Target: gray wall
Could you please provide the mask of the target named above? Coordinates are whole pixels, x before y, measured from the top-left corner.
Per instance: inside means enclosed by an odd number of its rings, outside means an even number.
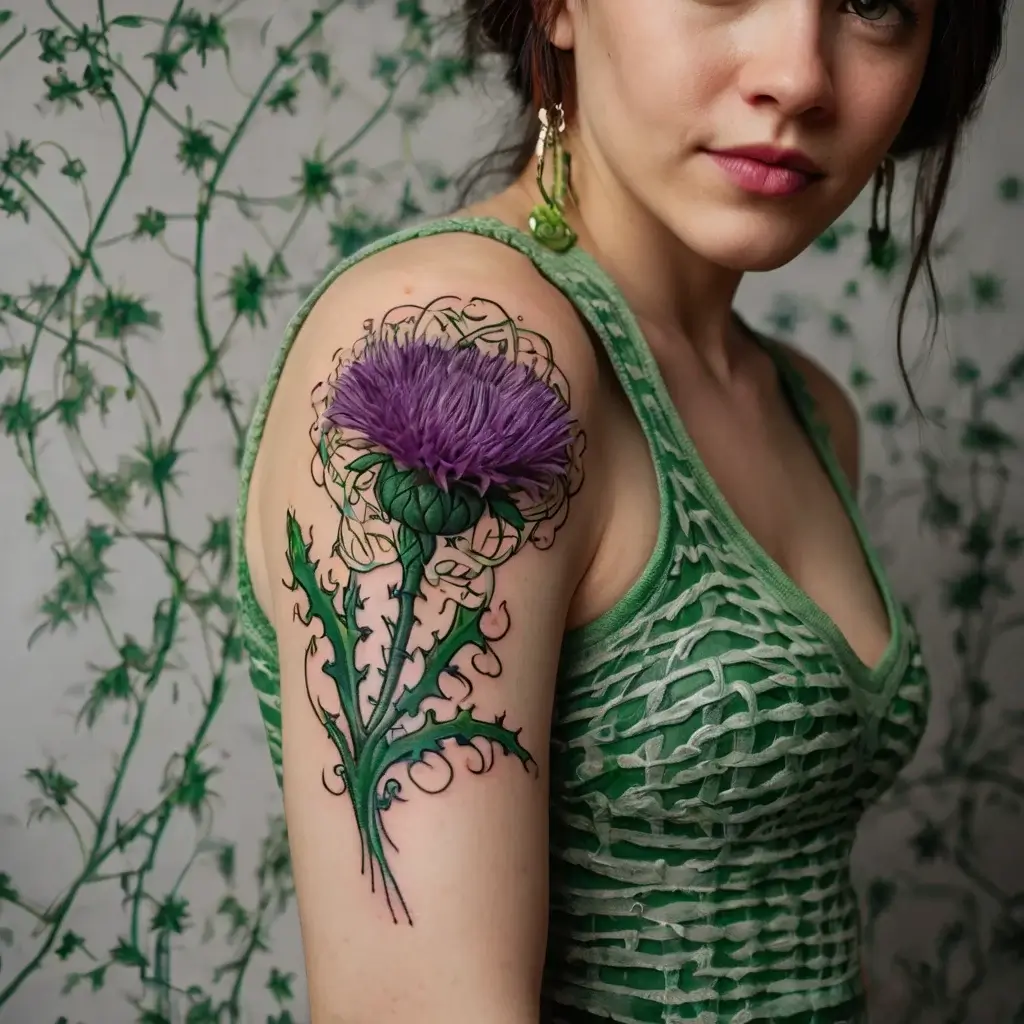
[[[232,514],[239,435],[286,318],[304,292],[336,258],[372,235],[446,207],[451,195],[432,186],[494,142],[505,100],[493,81],[485,94],[461,78],[453,37],[418,17],[416,4],[315,2],[210,4],[146,3],[16,0],[0,34],[5,154],[0,169],[0,480],[2,679],[0,690],[0,1017],[6,1024],[249,1021],[305,1020],[298,931],[279,819],[280,803],[238,650],[225,522]],[[1021,311],[1024,151],[1015,97],[1022,95],[1024,20],[1017,14],[988,110],[969,142],[943,228],[940,275],[950,311],[937,349],[917,377],[924,401],[942,414],[946,427],[921,429],[910,414],[894,362],[892,307],[902,267],[890,276],[864,264],[865,205],[859,204],[834,235],[784,271],[746,281],[740,305],[755,322],[795,339],[850,383],[866,417],[865,506],[902,594],[915,605],[935,675],[935,706],[925,747],[898,790],[867,820],[856,856],[871,941],[871,987],[880,1022],[1024,1022],[1024,889],[1022,869],[1024,594],[1020,558],[1024,541]]]

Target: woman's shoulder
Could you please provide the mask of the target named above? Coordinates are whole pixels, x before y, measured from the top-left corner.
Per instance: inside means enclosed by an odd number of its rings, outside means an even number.
[[[830,371],[807,353],[783,342],[774,342],[780,348],[803,379],[813,401],[817,415],[827,428],[836,456],[852,487],[856,489],[859,483],[860,463],[860,422],[858,412],[850,393]]]
[[[389,416],[389,428],[401,433],[403,409],[413,404],[423,417],[427,407],[412,392],[419,388],[433,406],[432,421],[444,425],[449,439],[463,430],[467,451],[479,449],[498,424],[523,426],[522,415],[536,415],[527,432],[547,429],[538,395],[547,394],[541,383],[560,398],[572,425],[573,491],[580,491],[569,531],[570,573],[578,576],[589,559],[597,526],[596,495],[600,493],[599,436],[606,429],[598,362],[588,334],[570,302],[534,269],[527,258],[488,238],[453,232],[403,238],[346,266],[305,309],[270,407],[252,477],[253,508],[249,533],[255,539],[261,520],[277,530],[280,501],[290,479],[309,465],[335,385],[344,369],[359,366],[356,376],[367,381],[365,406]],[[455,358],[454,351],[472,348],[530,371],[509,373],[482,359]],[[398,359],[391,347],[430,349]],[[428,380],[414,376],[416,366],[433,368]],[[524,395],[536,397],[532,405],[522,401]],[[480,378],[476,389],[466,374]],[[448,366],[449,381],[437,367]]]
[[[531,371],[514,377],[524,384],[536,377],[556,393],[567,407],[575,428],[585,440],[577,448],[587,464],[589,478],[599,475],[594,453],[601,450],[600,439],[607,427],[603,399],[603,376],[592,341],[572,303],[537,271],[527,257],[491,239],[466,232],[455,231],[402,238],[348,265],[311,303],[301,319],[271,410],[275,429],[266,431],[280,442],[266,445],[265,467],[284,466],[294,457],[286,439],[308,435],[311,395],[315,406],[343,366],[362,361],[376,340],[445,350],[473,348]],[[451,406],[446,413],[466,426],[474,422],[466,410]],[[461,391],[436,390],[438,402],[448,406]],[[495,397],[494,416],[510,414]],[[381,390],[380,403],[388,403],[389,395]]]
[[[355,342],[371,320],[377,332],[409,335],[410,331],[423,338],[459,337],[518,361],[534,358],[554,363],[572,385],[572,404],[578,416],[587,414],[581,405],[598,386],[598,364],[588,333],[571,300],[539,272],[527,255],[501,240],[501,230],[486,234],[460,228],[453,217],[451,230],[395,235],[384,245],[347,266],[316,299],[301,328],[305,348],[337,350],[339,333]]]

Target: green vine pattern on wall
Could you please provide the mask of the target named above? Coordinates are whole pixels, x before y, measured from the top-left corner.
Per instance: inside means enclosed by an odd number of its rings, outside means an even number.
[[[57,580],[40,598],[38,623],[28,641],[42,646],[56,630],[102,631],[108,654],[91,670],[76,724],[88,731],[104,716],[123,716],[117,758],[110,776],[84,786],[80,771],[99,771],[103,756],[77,766],[58,758],[27,769],[37,794],[28,816],[43,843],[64,827],[81,852],[78,874],[59,892],[0,873],[5,950],[0,978],[0,1012],[32,1004],[18,996],[45,972],[63,970],[68,1021],[89,1003],[82,995],[113,983],[126,994],[122,1021],[207,1023],[246,1020],[245,986],[264,984],[278,1006],[267,1024],[293,1021],[294,975],[272,966],[262,979],[251,977],[254,958],[270,949],[270,925],[290,904],[292,892],[283,822],[274,818],[260,850],[255,898],[244,905],[234,893],[235,845],[215,837],[217,767],[210,755],[211,734],[229,685],[244,679],[234,608],[229,526],[233,465],[229,456],[220,468],[225,482],[202,535],[192,536],[176,496],[188,495],[190,465],[197,453],[183,442],[197,416],[223,431],[237,457],[252,394],[239,395],[227,365],[228,353],[267,326],[271,309],[295,307],[317,273],[370,240],[422,215],[425,202],[449,189],[443,169],[410,156],[413,130],[441,95],[453,89],[469,72],[457,46],[414,0],[397,3],[398,46],[375,54],[369,83],[348,81],[327,43],[332,24],[368,5],[335,1],[309,5],[299,29],[280,39],[273,20],[260,27],[262,77],[240,100],[233,123],[204,118],[177,96],[185,78],[216,76],[215,87],[226,88],[232,72],[232,22],[245,12],[244,1],[200,11],[180,0],[143,13],[114,13],[100,0],[86,24],[57,0],[47,0],[44,24],[21,24],[9,9],[0,13],[0,57],[8,63],[33,46],[42,72],[37,101],[50,117],[40,125],[51,137],[10,139],[0,165],[0,208],[5,218],[60,237],[65,271],[0,293],[0,309],[8,339],[0,358],[6,392],[0,422],[36,494],[25,518],[54,548]],[[241,144],[258,121],[293,117],[303,102],[345,103],[348,90],[376,94],[356,130],[335,145],[311,143],[277,197],[257,199],[231,183]],[[145,295],[145,286],[111,273],[114,252],[154,245],[189,272],[194,331],[186,344],[161,332],[165,314]],[[203,911],[187,898],[190,877],[204,858],[215,860],[225,888],[213,917],[228,954],[203,980],[183,982],[174,968],[178,949],[201,940]],[[127,806],[122,792],[161,725],[161,709],[190,684],[202,694],[195,713],[143,805]],[[132,189],[158,123],[172,132],[174,158],[194,197],[188,209],[139,204]],[[164,583],[150,592],[151,626],[147,636],[125,634],[110,606],[124,578],[112,566],[130,545],[133,559],[153,559]],[[214,221],[222,207],[231,207],[259,233],[260,249],[241,251],[222,285],[207,270]],[[109,186],[63,137],[92,105],[101,109],[119,165]],[[170,344],[191,369],[185,387],[172,408],[138,370],[140,345]],[[112,947],[69,926],[78,904],[101,885],[118,891],[119,936]],[[58,442],[70,449],[88,497],[66,512],[54,497],[47,453]],[[304,223],[317,219],[328,235],[319,266],[307,266],[308,280],[293,279],[289,258]],[[360,159],[361,148],[373,132],[398,126],[407,156],[383,168]],[[95,455],[89,437],[129,412],[136,430],[113,462]],[[372,211],[365,197],[386,183],[399,185],[394,209]],[[177,863],[171,885],[156,886],[153,869],[169,850]],[[84,214],[84,230],[62,213],[72,196]],[[176,818],[192,818],[195,841],[184,846]],[[129,62],[120,51],[138,48],[144,38],[145,65]],[[178,654],[193,634],[200,638],[187,665]],[[267,211],[284,214],[284,227],[271,231]],[[85,788],[102,792],[96,803],[82,796]]]
[[[40,737],[40,759],[18,767],[33,793],[29,807],[7,807],[39,848],[66,847],[76,866],[66,880],[0,861],[0,1021],[47,1021],[209,1024],[255,1020],[284,1024],[303,1019],[299,951],[274,938],[295,912],[283,820],[274,814],[260,836],[225,830],[228,788],[255,799],[249,769],[218,755],[218,732],[230,715],[229,692],[247,686],[235,618],[229,529],[235,464],[253,394],[288,315],[328,265],[381,235],[451,205],[451,177],[475,154],[451,146],[443,163],[428,158],[436,121],[481,72],[460,58],[456,27],[417,0],[309,0],[264,21],[252,0],[217,3],[154,0],[129,7],[44,0],[29,18],[0,9],[0,63],[6,106],[32,128],[8,132],[0,164],[0,231],[49,247],[42,277],[7,244],[0,296],[0,431],[30,495],[22,531],[2,544],[24,544],[35,535],[54,553],[52,580],[19,577],[23,605],[37,608],[27,642],[38,659],[59,639],[77,651],[78,676],[56,684],[74,700],[78,743]],[[863,264],[864,224],[846,217],[820,239],[809,259],[841,288],[831,304],[797,291],[778,294],[764,321],[775,333],[829,346],[822,358],[845,369],[885,465],[865,481],[865,504],[894,561],[917,523],[933,559],[900,576],[928,607],[937,705],[927,750],[868,824],[863,882],[873,1001],[893,983],[903,996],[898,1013],[882,1010],[886,1024],[1024,1022],[1024,887],[992,855],[1024,835],[1024,711],[1014,688],[1014,652],[1024,656],[1020,572],[1024,541],[1020,428],[1011,425],[1024,393],[1024,353],[1008,319],[1018,315],[1005,274],[962,267],[955,236],[943,249],[951,332],[959,341],[950,394],[929,411],[940,426],[923,444],[888,354],[874,356],[863,328],[873,304],[891,301],[906,261],[899,241]],[[1013,231],[1024,201],[1020,180],[1008,170],[994,183],[992,214]],[[254,744],[248,762],[262,765],[260,797],[270,809],[279,803],[266,752]],[[344,56],[372,16],[375,26],[363,65]],[[978,329],[999,342],[984,354],[966,344]],[[161,291],[160,265],[188,287]],[[173,163],[174,189],[152,173]],[[5,679],[7,691],[29,694],[23,679]],[[166,763],[150,771],[152,751],[166,751]]]

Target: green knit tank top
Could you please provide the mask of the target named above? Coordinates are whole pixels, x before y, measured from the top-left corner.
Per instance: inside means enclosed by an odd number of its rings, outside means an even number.
[[[413,237],[467,231],[511,246],[529,257],[542,275],[568,297],[602,343],[649,443],[661,497],[657,544],[642,574],[613,609],[563,637],[551,741],[551,906],[543,1020],[552,1024],[743,1024],[776,1020],[791,1024],[862,1024],[866,1017],[860,979],[859,914],[848,865],[858,820],[910,758],[924,728],[929,688],[910,614],[893,595],[802,377],[777,345],[764,338],[792,407],[807,432],[859,535],[887,609],[892,639],[873,669],[860,661],[832,619],[785,575],[738,520],[702,463],[676,411],[638,324],[611,278],[580,248],[556,255],[525,234],[493,218],[448,218],[382,238],[337,267],[295,315],[255,410],[243,458],[236,538],[240,624],[276,770],[281,775],[280,677],[274,630],[255,600],[242,542],[250,477],[269,405],[291,343],[313,305],[331,282],[358,260]]]

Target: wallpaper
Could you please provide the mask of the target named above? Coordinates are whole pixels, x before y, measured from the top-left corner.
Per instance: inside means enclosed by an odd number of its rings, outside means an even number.
[[[464,61],[451,0],[186,1],[0,0],[0,481],[0,631],[0,1020],[5,1024],[288,1024],[307,1020],[298,929],[280,801],[246,675],[235,614],[229,529],[244,425],[288,316],[330,265],[376,237],[452,207],[455,177],[495,142],[511,109],[492,68]],[[1024,333],[1021,316],[1024,144],[1015,107],[1024,75],[1011,64],[1024,24],[1017,15],[988,108],[968,143],[941,233],[937,264],[945,317],[929,354],[924,294],[913,307],[906,346],[927,421],[914,414],[896,368],[893,307],[906,266],[907,167],[900,171],[894,245],[873,263],[867,258],[865,198],[790,267],[745,281],[739,303],[751,321],[805,348],[846,382],[864,415],[864,508],[900,592],[915,608],[935,677],[935,705],[923,750],[892,793],[866,820],[856,853],[875,1017],[886,1024],[1024,1024],[1024,570]]]

